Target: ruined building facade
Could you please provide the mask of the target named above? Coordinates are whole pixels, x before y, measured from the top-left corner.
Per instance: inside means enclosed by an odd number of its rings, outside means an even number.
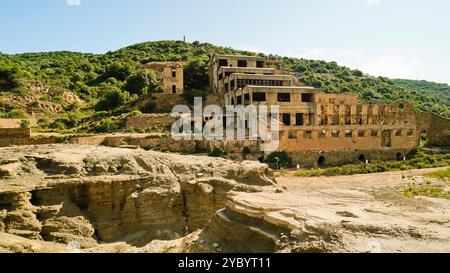
[[[364,104],[359,101],[358,95],[350,93],[336,94],[326,94],[315,88],[302,86],[292,75],[276,70],[277,62],[260,57],[214,55],[211,59],[209,69],[211,89],[220,97],[223,105],[279,105],[280,113],[277,118],[280,123],[280,143],[279,150],[288,153],[293,159],[294,163],[302,166],[342,164],[352,162],[365,162],[369,160],[401,160],[418,147],[419,143],[419,135],[415,112],[411,104],[406,101],[398,101],[390,105],[379,103]]]
[[[180,62],[151,62],[143,65],[144,69],[150,69],[154,71],[160,79],[160,82],[163,89],[163,93],[168,94],[180,94],[184,89],[184,63]]]

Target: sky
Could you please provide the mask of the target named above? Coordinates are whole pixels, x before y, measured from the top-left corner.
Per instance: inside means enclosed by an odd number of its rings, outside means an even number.
[[[200,41],[233,48],[303,58],[336,61],[341,65],[359,69],[371,75],[425,80],[450,83],[449,63],[450,59],[450,1],[443,0],[249,0],[68,0],[0,0],[0,52],[12,54],[16,53],[66,50],[95,53],[103,53],[140,42],[162,40],[182,40],[184,35],[188,41]]]

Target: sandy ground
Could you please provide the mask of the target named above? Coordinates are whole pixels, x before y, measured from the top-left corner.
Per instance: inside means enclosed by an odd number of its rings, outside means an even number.
[[[303,192],[314,191],[322,189],[336,188],[351,189],[365,189],[385,187],[392,187],[410,184],[414,180],[410,179],[403,179],[403,177],[408,178],[415,178],[420,180],[422,175],[432,172],[446,169],[447,167],[442,168],[399,171],[369,174],[361,174],[349,176],[321,177],[308,177],[282,176],[277,178],[277,182],[282,186],[287,187],[289,191],[296,192]]]
[[[279,206],[280,208],[287,208],[309,219],[313,219],[329,223],[343,221],[350,223],[355,227],[362,226],[360,230],[343,228],[347,248],[338,250],[344,252],[349,251],[363,252],[367,245],[375,242],[381,252],[450,252],[450,200],[438,198],[424,197],[407,198],[402,192],[404,186],[415,183],[416,184],[430,183],[434,185],[440,185],[448,188],[450,182],[422,177],[424,174],[445,168],[436,169],[428,169],[333,177],[306,177],[285,176],[277,178],[279,184],[287,188],[288,192],[269,201],[266,195],[253,203],[260,202],[259,207]]]

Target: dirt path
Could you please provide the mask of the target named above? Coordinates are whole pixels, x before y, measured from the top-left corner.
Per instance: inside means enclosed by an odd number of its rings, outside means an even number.
[[[450,252],[450,200],[420,196],[413,198],[406,197],[402,192],[402,186],[413,183],[422,184],[428,181],[434,185],[440,184],[445,187],[449,182],[433,179],[423,178],[424,174],[445,168],[431,169],[413,170],[348,176],[326,177],[304,177],[286,176],[277,178],[279,184],[287,188],[288,192],[278,195],[263,194],[249,198],[258,199],[252,203],[257,203],[271,211],[275,208],[281,211],[285,209],[292,211],[301,219],[307,219],[307,222],[316,221],[333,226],[336,234],[342,234],[341,243],[345,246],[333,251],[344,252],[365,252],[370,244],[375,243],[381,252]]]
[[[447,167],[442,168],[400,171],[368,174],[363,174],[348,176],[324,177],[304,177],[288,176],[278,177],[277,180],[280,185],[286,187],[293,192],[305,192],[331,188],[361,189],[362,188],[366,189],[370,188],[393,187],[407,184],[411,182],[401,178],[405,177],[411,177],[420,176],[434,171],[446,169]]]

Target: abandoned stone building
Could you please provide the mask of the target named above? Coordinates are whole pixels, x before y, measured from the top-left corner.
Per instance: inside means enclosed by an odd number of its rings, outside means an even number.
[[[398,101],[390,105],[379,103],[364,104],[360,103],[358,95],[349,93],[337,94],[326,94],[315,88],[302,86],[293,76],[275,69],[277,62],[265,60],[261,57],[214,55],[211,59],[209,69],[211,89],[221,97],[222,104],[227,105],[279,105],[280,111],[278,119],[280,123],[280,141],[279,150],[286,152],[291,156],[295,164],[302,166],[321,165],[332,165],[358,161],[363,162],[376,159],[389,160],[401,160],[418,147],[419,143],[419,134],[416,119],[416,113],[410,103],[406,101]]]
[[[153,70],[159,77],[161,81],[161,85],[163,89],[163,93],[168,94],[179,94],[183,91],[184,87],[184,63],[180,62],[151,62],[143,65],[144,68]]]

